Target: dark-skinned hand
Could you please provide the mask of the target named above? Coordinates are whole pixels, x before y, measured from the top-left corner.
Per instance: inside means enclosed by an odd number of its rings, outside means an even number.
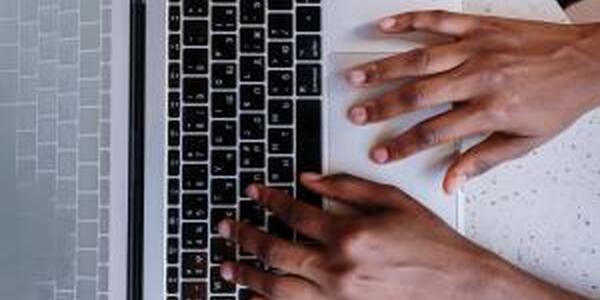
[[[434,146],[478,135],[489,137],[460,156],[448,170],[444,184],[445,191],[452,192],[466,181],[481,174],[502,163],[521,156],[551,139],[574,123],[580,116],[600,104],[600,28],[599,24],[579,25],[566,25],[459,14],[440,11],[424,11],[402,14],[384,19],[378,26],[386,34],[399,34],[416,31],[422,31],[447,36],[450,41],[400,54],[353,68],[348,74],[348,81],[359,89],[403,79],[412,79],[409,83],[377,98],[364,100],[351,108],[348,115],[356,125],[365,125],[398,117],[404,114],[443,104],[454,104],[450,111],[425,121],[394,138],[374,146],[371,156],[375,162],[383,164],[402,159]]]
[[[224,221],[218,226],[221,235],[238,243],[245,251],[255,255],[267,266],[284,272],[289,275],[278,275],[252,266],[229,262],[222,265],[221,274],[227,280],[247,286],[258,293],[257,299],[282,300],[428,300],[451,299],[469,300],[508,299],[581,299],[577,296],[544,283],[511,266],[497,256],[477,246],[459,235],[427,209],[398,189],[346,175],[324,177],[314,174],[303,174],[302,183],[312,191],[356,209],[356,214],[345,216],[334,215],[290,197],[282,191],[254,185],[247,189],[248,196],[270,210],[285,223],[298,232],[318,241],[318,245],[310,247],[297,244],[269,235],[250,225],[229,220]]]

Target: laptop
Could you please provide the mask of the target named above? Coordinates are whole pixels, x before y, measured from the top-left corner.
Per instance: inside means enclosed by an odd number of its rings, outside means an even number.
[[[399,132],[445,108],[414,114],[383,124],[356,129],[345,117],[350,104],[391,87],[374,90],[355,90],[346,85],[341,73],[356,64],[420,46],[422,40],[414,37],[385,37],[373,30],[373,22],[394,12],[422,9],[462,10],[462,0],[379,0],[366,6],[362,0],[154,0],[150,1],[72,0],[0,0],[0,166],[0,187],[4,196],[0,213],[0,263],[0,294],[9,299],[183,299],[248,299],[252,291],[224,282],[218,274],[219,263],[229,258],[256,264],[256,260],[215,234],[214,225],[226,217],[250,222],[271,233],[306,243],[269,214],[258,209],[242,193],[247,183],[260,182],[283,190],[306,202],[334,211],[341,209],[305,190],[296,181],[300,172],[349,173],[400,186],[452,224],[458,224],[460,210],[452,197],[444,195],[440,187],[444,169],[457,148],[448,144],[387,167],[377,167],[368,160],[368,149],[376,139]]]

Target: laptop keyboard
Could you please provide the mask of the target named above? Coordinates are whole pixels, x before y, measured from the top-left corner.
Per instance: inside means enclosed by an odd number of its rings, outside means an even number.
[[[322,200],[297,184],[298,173],[309,171],[321,172],[322,39],[321,0],[169,0],[167,10],[168,27],[167,108],[167,197],[165,292],[169,300],[211,299],[215,300],[250,299],[251,291],[224,281],[219,274],[220,263],[235,260],[262,267],[255,257],[238,249],[235,245],[219,237],[216,226],[222,219],[231,218],[252,224],[280,237],[301,242],[307,242],[245,196],[244,191],[250,183],[261,183],[279,189],[319,207]]]

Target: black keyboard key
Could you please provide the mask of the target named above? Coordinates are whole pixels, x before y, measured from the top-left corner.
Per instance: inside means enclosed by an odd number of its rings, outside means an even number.
[[[296,102],[296,126],[297,130],[296,141],[298,172],[313,172],[322,173],[322,133],[321,102],[318,100],[301,100]]]
[[[264,172],[241,172],[239,176],[240,176],[240,197],[247,197],[246,192],[245,192],[249,185],[254,184],[264,184],[266,181]]]
[[[179,275],[178,268],[174,267],[168,267],[167,270],[166,279],[166,283],[167,293],[173,294],[178,292],[179,282]]]
[[[245,56],[240,58],[240,80],[244,82],[251,82],[264,81],[265,77],[265,58],[261,56]]]
[[[211,180],[211,203],[217,205],[232,205],[236,204],[237,199],[236,194],[237,187],[236,180],[232,178],[219,178]]]
[[[293,0],[269,0],[268,3],[268,9],[271,10],[291,10],[293,6]]]
[[[212,9],[212,18],[211,23],[213,31],[236,31],[237,27],[237,11],[236,7],[222,6],[214,6]]]
[[[207,300],[207,282],[183,282],[182,285],[181,300]]]
[[[294,116],[293,109],[294,105],[292,100],[270,100],[269,103],[268,114],[269,124],[274,125],[292,125]]]
[[[177,60],[180,59],[181,55],[181,40],[180,35],[175,34],[171,34],[170,36],[169,34],[169,47],[168,51],[169,55],[169,59],[173,60]]]
[[[183,137],[183,143],[182,152],[184,161],[191,161],[195,162],[206,161],[208,158],[208,136],[193,136],[189,135]]]
[[[212,88],[235,88],[237,80],[236,74],[237,74],[236,68],[237,69],[235,64],[225,63],[216,63],[212,65],[211,74],[212,72]]]
[[[293,62],[294,56],[293,51],[293,47],[292,43],[282,42],[275,42],[269,43],[268,50],[268,57],[269,67],[274,68],[289,68],[293,66]]]
[[[235,220],[236,220],[236,210],[232,208],[233,209],[225,208],[216,208],[211,210],[211,231],[214,235],[219,233],[218,229],[219,223],[226,219]]]
[[[321,45],[321,37],[318,35],[298,35],[296,38],[297,42],[296,43],[297,51],[296,49],[297,56],[296,56],[298,60],[320,60],[322,56],[321,53],[322,52]]]
[[[258,227],[263,227],[265,224],[265,211],[257,202],[253,201],[240,201],[240,221]]]
[[[296,30],[299,32],[317,32],[321,31],[321,8],[318,6],[301,6],[296,8]]]
[[[213,92],[211,98],[212,117],[217,118],[235,118],[237,114],[236,101],[236,93],[232,92]]]
[[[212,45],[211,49],[212,53],[212,58],[215,60],[231,60],[236,59],[237,51],[237,37],[234,35],[226,35],[216,34],[212,36]]]
[[[240,132],[242,140],[250,140],[265,139],[265,119],[264,115],[260,114],[242,114],[240,117]]]
[[[183,165],[183,190],[188,190],[192,191],[201,190],[206,190],[208,186],[208,167],[205,165]]]
[[[168,180],[168,204],[171,205],[176,205],[180,203],[180,183],[179,179],[175,179],[173,178]]]
[[[183,223],[182,228],[182,249],[207,249],[208,243],[208,229],[206,223]]]
[[[179,146],[180,144],[180,134],[181,130],[179,121],[169,121],[168,128],[168,145],[172,147]]]
[[[180,174],[180,167],[181,163],[180,159],[180,155],[179,151],[175,150],[170,150],[168,154],[168,174],[171,176],[176,176]]]
[[[286,13],[272,13],[274,14],[269,14],[268,19],[268,38],[284,39],[288,39],[293,37],[293,15]]]
[[[208,45],[208,22],[203,20],[184,20],[183,37],[183,41],[184,45],[197,46],[203,46]]]
[[[261,110],[265,109],[265,105],[266,100],[265,89],[264,85],[240,85],[240,110]]]
[[[172,264],[177,264],[179,260],[179,242],[177,238],[168,238],[167,243],[166,256],[167,254],[167,263]]]
[[[181,84],[180,82],[181,74],[181,69],[180,64],[176,63],[170,63],[169,66],[168,77],[169,87],[172,88],[179,88]]]
[[[235,284],[225,280],[221,277],[219,265],[211,268],[210,281],[210,292],[217,294],[226,294],[235,293],[236,289],[236,285]]]
[[[170,92],[168,96],[168,114],[170,118],[179,118],[180,116],[181,104],[181,97],[180,93],[176,92]]]
[[[244,0],[246,1],[241,1],[240,6],[241,11],[240,14],[240,20],[242,24],[265,24],[265,0]]]
[[[270,157],[269,160],[268,175],[270,183],[288,183],[294,181],[294,165],[293,158],[289,157]]]
[[[270,96],[293,96],[293,75],[292,71],[269,71],[268,80],[268,87]]]
[[[198,104],[202,104],[207,102],[208,96],[208,80],[205,78],[184,78],[183,83],[183,100],[185,103]]]
[[[183,111],[183,132],[206,132],[208,129],[208,109],[205,107],[185,107]]]
[[[238,300],[251,300],[252,297],[256,295],[249,289],[245,288],[238,290]]]
[[[269,153],[274,154],[293,154],[294,138],[294,134],[293,129],[283,128],[275,128],[273,129],[269,129],[268,136]]]
[[[208,4],[209,0],[183,0],[184,4],[184,15],[186,16],[190,16],[194,17],[199,16],[207,16],[208,14]]]
[[[208,49],[187,48],[189,49],[184,49],[183,58],[184,74],[208,74]]]
[[[236,260],[236,247],[234,243],[228,240],[221,238],[212,238],[210,248],[210,257],[211,263],[216,264],[221,264],[225,262],[231,262]]]
[[[169,30],[172,31],[179,31],[181,28],[181,10],[179,6],[171,6],[169,9]]]
[[[265,147],[264,143],[242,143],[240,146],[240,164],[242,168],[265,168]]]
[[[261,53],[265,52],[265,30],[262,28],[243,28],[240,30],[241,42],[240,48],[242,53]]]
[[[170,234],[178,234],[179,232],[179,227],[180,221],[179,210],[175,208],[170,208],[169,210],[168,208],[167,221],[167,233]]]
[[[207,278],[208,260],[207,253],[203,252],[198,252],[194,253],[182,253],[182,278]]]
[[[184,220],[208,220],[208,200],[206,194],[184,194],[183,198],[182,211],[182,216]]]
[[[213,146],[232,146],[230,147],[236,146],[237,136],[237,123],[234,121],[213,121],[212,125],[211,136]]]
[[[236,175],[236,168],[237,164],[236,151],[228,150],[213,150],[211,153],[211,174],[214,176],[231,176]]]
[[[296,70],[297,81],[296,94],[299,96],[320,96],[322,91],[322,76],[321,65],[315,64],[306,65],[297,65]]]
[[[274,216],[270,216],[268,222],[268,232],[273,235],[280,238],[288,240],[292,240],[295,232],[284,223],[281,220]]]
[[[210,300],[236,300],[236,298],[232,296],[217,296],[213,297],[210,297]]]
[[[318,100],[297,101],[297,117],[296,154],[297,172],[301,173],[306,172],[311,172],[322,173],[322,137],[321,132],[322,128],[321,109],[321,102]],[[296,188],[298,199],[317,206],[322,206],[322,198],[306,189],[303,185],[297,184]]]

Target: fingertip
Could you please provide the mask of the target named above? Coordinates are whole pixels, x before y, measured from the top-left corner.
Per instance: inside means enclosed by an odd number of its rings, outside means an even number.
[[[388,18],[385,18],[379,22],[379,29],[384,32],[389,32],[393,30],[397,24],[397,20],[395,18],[391,17],[386,17]]]
[[[218,225],[218,231],[220,235],[227,239],[231,238],[232,236],[232,224],[231,220],[225,219],[226,220],[222,220]]]
[[[323,179],[323,175],[317,173],[311,172],[306,172],[301,174],[301,180],[304,182],[315,182],[319,181]]]
[[[465,184],[468,180],[468,176],[463,174],[457,173],[455,173],[451,175],[448,175],[444,183],[444,188],[447,194],[451,195],[455,194],[457,190]]]
[[[258,199],[260,195],[259,187],[257,185],[253,184],[247,187],[245,191],[246,195],[252,199]]]
[[[351,85],[356,86],[362,86],[367,83],[367,81],[368,77],[366,72],[362,70],[356,69],[358,70],[353,70],[348,73],[347,78],[348,81]]]
[[[228,281],[232,282],[234,279],[235,265],[233,263],[229,262],[224,262],[226,263],[223,263],[220,269],[220,271],[221,277],[227,281]]]
[[[361,125],[365,125],[367,123],[368,119],[367,109],[365,107],[361,106],[356,106],[352,108],[351,108],[349,112],[349,117],[353,124],[361,126]]]
[[[373,150],[371,154],[371,159],[376,163],[382,165],[390,161],[390,154],[388,149],[384,147],[380,147]]]

